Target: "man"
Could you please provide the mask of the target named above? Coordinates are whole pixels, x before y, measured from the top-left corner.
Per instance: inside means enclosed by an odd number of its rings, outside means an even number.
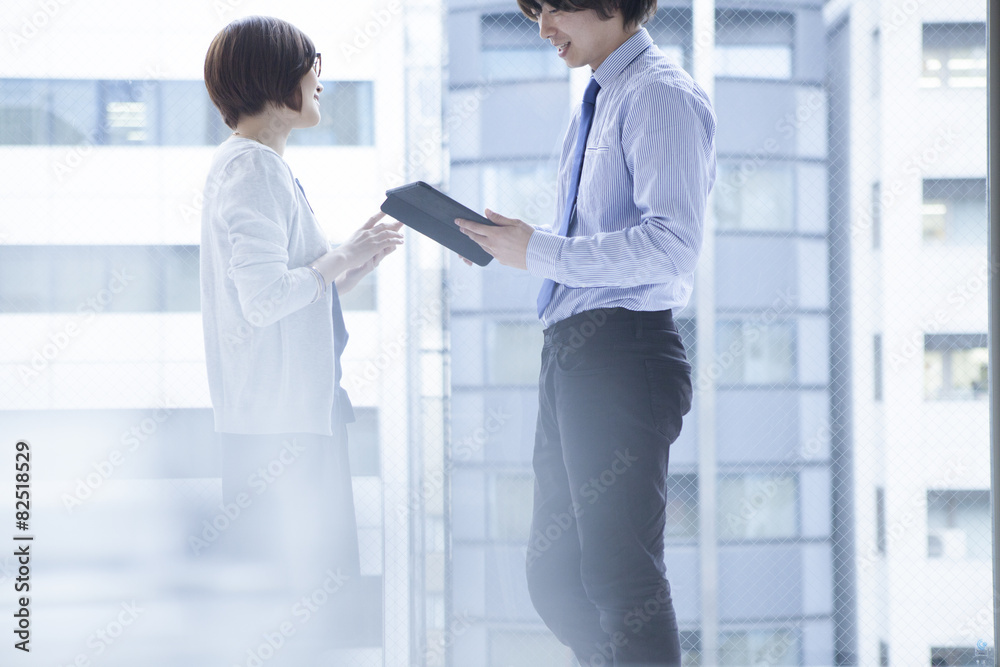
[[[668,447],[677,437],[692,397],[691,370],[670,312],[688,302],[701,243],[706,200],[715,179],[715,117],[706,95],[683,70],[670,64],[641,25],[656,11],[656,0],[518,0],[519,6],[570,67],[589,66],[593,73],[579,113],[571,120],[562,149],[558,182],[557,228],[551,232],[487,211],[492,226],[457,220],[463,231],[502,263],[546,279],[538,298],[538,313],[545,327],[540,380],[539,413],[533,462],[536,481],[527,573],[532,602],[554,635],[571,648],[582,665],[680,665],[679,636],[663,559]]]

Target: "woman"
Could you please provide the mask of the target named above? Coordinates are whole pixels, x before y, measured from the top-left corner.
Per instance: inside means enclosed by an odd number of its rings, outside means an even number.
[[[231,521],[218,537],[218,549],[239,562],[249,574],[240,584],[257,601],[266,601],[259,614],[241,601],[242,620],[270,632],[273,618],[296,622],[293,606],[302,596],[323,588],[332,601],[324,612],[350,605],[350,582],[359,578],[357,537],[344,423],[354,420],[349,400],[341,385],[340,357],[347,339],[339,299],[401,243],[400,224],[381,222],[382,213],[371,218],[347,242],[332,250],[283,154],[289,132],[318,124],[321,59],[310,39],[294,26],[275,18],[254,16],[233,21],[213,39],[205,60],[205,79],[210,97],[233,134],[217,148],[207,179],[202,217],[201,284],[203,322],[210,391],[223,454],[223,511]],[[308,630],[321,642],[340,620],[330,613],[326,622],[309,617],[309,626],[294,634],[301,645]],[[290,659],[294,640],[281,653]]]

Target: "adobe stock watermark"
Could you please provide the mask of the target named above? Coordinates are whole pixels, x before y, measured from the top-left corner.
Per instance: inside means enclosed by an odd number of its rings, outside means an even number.
[[[96,491],[123,465],[130,455],[137,451],[147,440],[157,433],[160,428],[171,416],[177,408],[166,403],[152,412],[138,423],[133,425],[120,435],[120,443],[124,449],[114,449],[102,460],[92,465],[93,471],[82,477],[77,479],[72,492],[62,494],[61,500],[67,511],[72,512],[93,496]]]
[[[419,511],[426,499],[441,492],[450,474],[459,463],[471,460],[485,445],[491,438],[503,429],[513,415],[505,413],[501,408],[491,408],[487,411],[483,424],[465,437],[453,441],[451,454],[440,470],[433,470],[424,477],[419,488],[409,492],[405,502],[400,502],[396,508],[397,517],[404,518]]]
[[[919,149],[903,160],[899,167],[905,175],[918,179],[942,157],[961,137],[956,124],[938,128],[933,139],[927,147]],[[901,176],[880,185],[877,206],[883,220],[885,213],[892,209],[900,196],[904,193],[906,180]],[[871,230],[874,225],[874,205],[868,206],[859,203],[852,214],[851,231],[852,240]]]
[[[897,517],[886,528],[887,549],[892,546],[892,542],[901,538],[911,530],[925,525],[918,515],[919,510],[926,507],[927,490],[953,488],[955,483],[960,480],[968,468],[965,461],[958,459],[950,459],[946,471],[927,484],[925,488],[914,491],[899,510],[892,513]],[[881,559],[882,555],[878,550],[877,545],[872,544],[863,552],[859,550],[857,561],[859,568],[866,571],[871,569]]]
[[[796,292],[791,288],[786,288],[777,294],[767,309],[758,315],[744,321],[743,335],[735,338],[726,349],[713,355],[711,360],[697,376],[695,384],[695,391],[705,391],[709,384],[721,377],[725,371],[742,358],[743,352],[756,341],[760,338],[763,332],[774,323],[795,304]]]
[[[450,282],[443,288],[441,297],[425,303],[408,318],[407,325],[397,336],[382,343],[378,354],[373,358],[367,360],[359,373],[353,373],[345,378],[344,383],[347,390],[366,388],[371,386],[395,363],[405,354],[407,342],[411,333],[420,331],[423,326],[439,323],[444,312],[446,303],[469,289],[468,282],[454,283]]]
[[[390,0],[381,8],[370,11],[370,17],[363,25],[354,27],[353,37],[350,43],[341,43],[340,51],[346,62],[350,61],[376,42],[382,33],[398,16],[402,14],[403,8],[402,0]]]
[[[303,596],[294,603],[290,611],[293,620],[284,620],[273,630],[262,633],[260,643],[246,650],[245,659],[241,664],[233,667],[262,667],[277,655],[297,633],[298,629],[310,621],[320,609],[326,605],[352,578],[338,569],[328,569],[325,573],[325,580],[310,593]]]
[[[8,44],[12,52],[16,54],[49,26],[60,14],[65,6],[71,4],[73,0],[42,0],[37,2],[34,9],[28,14],[24,15],[16,29],[8,32],[7,37]]]
[[[69,147],[58,161],[52,162],[52,169],[58,183],[62,184],[88,160],[102,143],[100,136],[107,136],[111,134],[111,122],[106,120],[104,125],[98,129],[85,136],[80,143]],[[150,65],[145,68],[145,76],[132,91],[133,98],[144,100],[153,93],[160,80],[167,78],[167,73],[158,65]],[[131,104],[145,105],[145,101],[126,103]]]
[[[77,653],[72,662],[58,667],[90,667],[101,663],[93,660],[102,655],[111,648],[138,619],[145,610],[134,601],[128,602],[122,602],[119,610],[112,619],[89,635],[86,641],[86,647],[91,650]]]
[[[526,563],[529,567],[534,561],[550,549],[572,526],[574,522],[584,515],[587,506],[593,506],[640,460],[634,456],[626,448],[616,450],[611,465],[579,486],[578,493],[581,498],[586,500],[586,505],[574,500],[565,511],[551,514],[549,522],[543,527],[536,527],[529,539],[526,556]]]
[[[466,611],[454,616],[444,629],[443,633],[432,641],[428,641],[425,651],[426,665],[444,665],[447,650],[454,645],[455,641],[466,633],[473,625],[473,616]]]
[[[18,375],[23,384],[27,386],[47,371],[52,363],[71,345],[72,341],[82,334],[86,326],[99,314],[105,311],[114,301],[116,296],[124,291],[135,278],[125,269],[115,269],[106,287],[79,304],[76,310],[78,316],[67,321],[60,329],[49,335],[47,341],[30,356],[29,363],[18,365]]]
[[[223,502],[218,507],[219,511],[209,518],[203,520],[200,534],[188,535],[188,544],[195,556],[199,556],[209,550],[214,543],[239,520],[252,505],[255,497],[259,497],[269,490],[306,449],[293,438],[285,440],[278,455],[249,475],[245,484],[255,493],[252,497],[248,492],[238,492],[231,502]]]
[[[992,272],[988,263],[966,275],[945,297],[948,307],[944,308],[936,308],[932,314],[922,319],[917,326],[898,346],[888,357],[888,363],[891,370],[896,371],[915,358],[923,354],[925,350],[925,335],[942,332],[959,310],[974,298],[982,297],[985,301],[985,295],[981,294],[988,286]]]
[[[464,126],[467,121],[481,109],[483,102],[491,96],[495,89],[493,83],[488,81],[484,86],[478,88],[470,95],[464,97],[462,103],[450,109],[443,124],[443,128],[436,127],[419,141],[408,153],[406,160],[399,170],[388,172],[386,176],[386,182],[391,186],[403,184],[407,179],[407,175],[423,167],[438,155],[444,143],[446,133],[450,133]]]
[[[795,486],[794,476],[782,476],[777,478],[771,477],[756,481],[750,493],[745,493],[740,499],[737,512],[728,511],[724,518],[727,529],[734,535],[741,535],[754,519],[760,515],[780,492]]]

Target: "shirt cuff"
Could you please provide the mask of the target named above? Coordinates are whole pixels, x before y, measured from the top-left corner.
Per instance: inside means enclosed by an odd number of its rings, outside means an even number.
[[[558,263],[566,237],[536,229],[529,240],[526,253],[526,266],[529,273],[537,277],[548,278],[556,282],[560,282],[557,275],[558,271]]]

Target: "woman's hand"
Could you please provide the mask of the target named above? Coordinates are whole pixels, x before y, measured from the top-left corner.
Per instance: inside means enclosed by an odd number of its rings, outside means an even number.
[[[334,281],[338,294],[342,295],[355,288],[362,278],[376,268],[383,258],[395,250],[395,246],[384,249],[381,253],[360,266],[349,270],[337,277]]]
[[[403,236],[399,231],[403,223],[397,222],[389,223],[380,221],[385,215],[382,211],[373,216],[344,243],[320,257],[311,264],[321,273],[328,284],[337,281],[339,291],[342,277],[349,273],[358,280],[373,269],[381,260],[403,242]]]

